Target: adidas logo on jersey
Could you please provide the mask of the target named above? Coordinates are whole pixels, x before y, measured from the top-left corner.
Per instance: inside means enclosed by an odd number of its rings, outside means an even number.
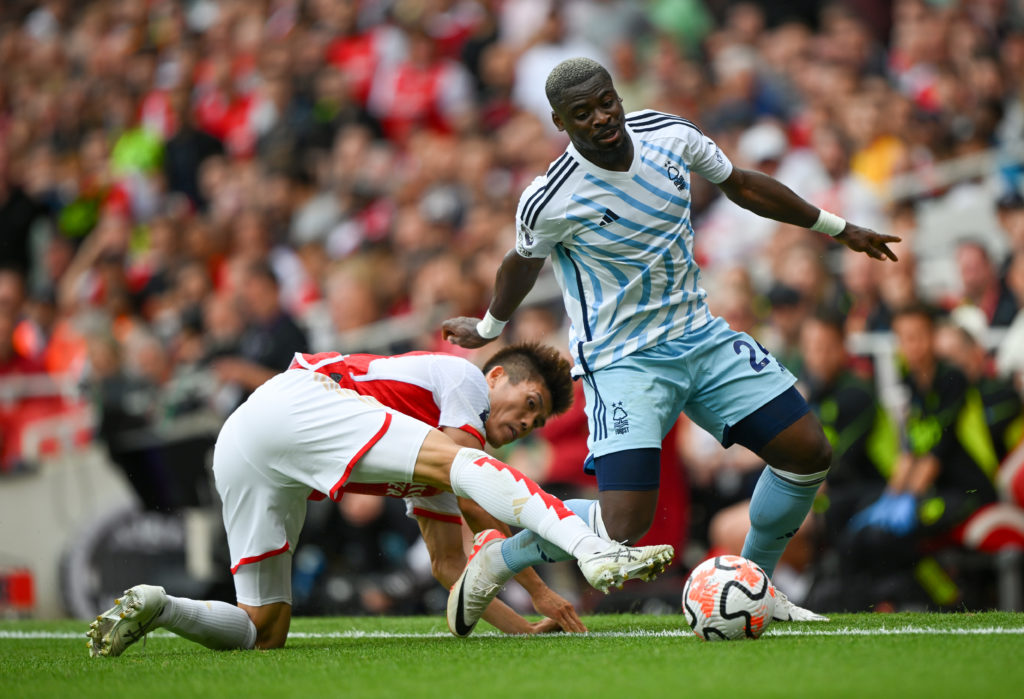
[[[599,225],[603,227],[618,220],[620,217],[611,210],[607,208],[601,220]]]

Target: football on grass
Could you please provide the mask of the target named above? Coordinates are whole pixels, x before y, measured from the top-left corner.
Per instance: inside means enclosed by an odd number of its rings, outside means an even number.
[[[726,555],[706,560],[694,569],[684,585],[682,600],[683,611],[690,627],[699,638],[710,641],[748,638],[757,639],[771,622],[776,600],[776,592],[765,572],[753,562],[740,556]]]

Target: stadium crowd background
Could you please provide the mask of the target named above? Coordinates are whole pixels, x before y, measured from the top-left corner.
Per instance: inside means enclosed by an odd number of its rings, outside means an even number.
[[[567,144],[551,124],[542,85],[549,69],[564,58],[586,54],[608,65],[628,111],[648,107],[683,115],[699,124],[738,164],[772,174],[817,205],[876,230],[903,236],[894,266],[849,253],[823,236],[758,218],[732,205],[696,177],[692,193],[697,246],[713,311],[755,336],[813,388],[814,360],[800,338],[811,317],[829,310],[860,355],[852,363],[898,423],[906,401],[883,363],[891,360],[890,324],[895,310],[917,300],[952,313],[937,326],[958,328],[940,348],[976,380],[998,381],[1018,419],[1024,369],[1024,7],[1007,0],[848,0],[784,3],[713,0],[249,0],[10,2],[0,9],[0,479],[31,478],[52,452],[101,445],[150,512],[213,507],[204,461],[220,420],[297,351],[455,351],[439,338],[440,319],[485,311],[495,270],[512,241],[518,194]],[[310,506],[316,526],[296,556],[297,612],[417,611],[430,606],[414,525],[396,502],[350,495],[340,503]],[[738,447],[725,451],[683,420],[666,441],[663,509],[653,536],[683,546],[682,572],[710,547],[731,545],[713,518],[748,496],[762,464]],[[561,494],[594,488],[580,473],[586,428],[579,409],[503,455]],[[896,585],[856,604],[911,608],[988,600],[985,574],[972,577],[962,560],[939,557],[926,585],[916,569],[917,594]],[[533,338],[564,345],[560,300],[545,286],[517,316],[501,341]],[[829,574],[827,526],[818,525],[790,558],[791,596],[798,600]],[[1001,457],[1015,445],[1011,419],[999,447]],[[867,471],[878,495],[886,474]],[[571,571],[554,572],[573,595]]]

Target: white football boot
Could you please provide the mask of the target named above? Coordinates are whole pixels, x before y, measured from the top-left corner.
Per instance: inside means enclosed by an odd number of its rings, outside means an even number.
[[[90,628],[86,635],[89,639],[88,646],[92,657],[115,657],[121,655],[126,648],[144,637],[151,629],[156,619],[163,610],[167,602],[167,596],[163,587],[147,585],[137,585],[125,591],[122,597],[115,600],[115,606],[100,615],[90,624]]]
[[[621,587],[625,581],[632,579],[652,580],[670,564],[675,552],[671,545],[661,545],[638,547],[629,547],[612,541],[610,548],[601,553],[578,559],[578,565],[589,583],[595,588],[607,594],[611,586]]]
[[[471,634],[489,604],[513,575],[506,567],[504,571],[493,570],[488,567],[489,555],[481,555],[484,550],[501,543],[507,537],[498,530],[488,529],[477,533],[474,538],[474,544],[464,571],[452,587],[449,595],[447,609],[447,622],[450,632],[459,637],[465,637]]]
[[[775,605],[773,615],[773,619],[777,621],[811,621],[815,622],[826,621],[830,621],[828,617],[820,615],[798,606],[791,602],[785,594],[776,587],[775,590]]]

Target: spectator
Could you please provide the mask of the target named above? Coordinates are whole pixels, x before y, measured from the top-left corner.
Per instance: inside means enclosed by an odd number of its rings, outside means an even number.
[[[862,597],[850,603],[850,608],[864,608],[873,603],[899,606],[924,602],[938,606],[954,605],[960,594],[955,584],[934,559],[926,557],[926,545],[935,545],[982,505],[995,500],[993,448],[987,431],[961,431],[955,426],[981,409],[977,394],[961,371],[936,356],[933,311],[921,304],[900,309],[894,316],[893,327],[905,365],[904,378],[910,397],[905,427],[906,452],[902,453],[881,497],[851,519],[845,534],[850,588]]]
[[[222,356],[215,361],[214,368],[219,381],[237,386],[242,392],[238,402],[275,374],[287,368],[296,352],[309,351],[305,333],[281,306],[280,287],[273,269],[265,261],[249,263],[241,274],[238,303],[244,310],[245,323],[238,340],[238,352],[236,356]]]
[[[936,354],[962,371],[980,399],[984,426],[988,431],[993,452],[982,458],[990,470],[994,469],[1020,441],[1024,433],[1024,413],[1021,398],[1009,378],[995,376],[994,365],[985,349],[985,338],[989,330],[984,314],[980,309],[970,306],[960,306],[951,313],[949,321],[940,325],[936,331]],[[978,424],[971,429],[978,429]]]
[[[407,33],[408,57],[392,66],[386,67],[377,74],[368,99],[368,110],[380,123],[387,139],[404,144],[416,130],[425,129],[442,133],[463,132],[472,126],[476,118],[476,107],[470,74],[461,64],[441,55],[435,42],[422,27],[413,27]]]
[[[977,306],[984,312],[988,324],[998,327],[1008,326],[1018,310],[1016,300],[1010,291],[1001,285],[997,269],[986,247],[980,242],[973,240],[964,240],[957,246],[956,258],[963,287],[961,303]]]

